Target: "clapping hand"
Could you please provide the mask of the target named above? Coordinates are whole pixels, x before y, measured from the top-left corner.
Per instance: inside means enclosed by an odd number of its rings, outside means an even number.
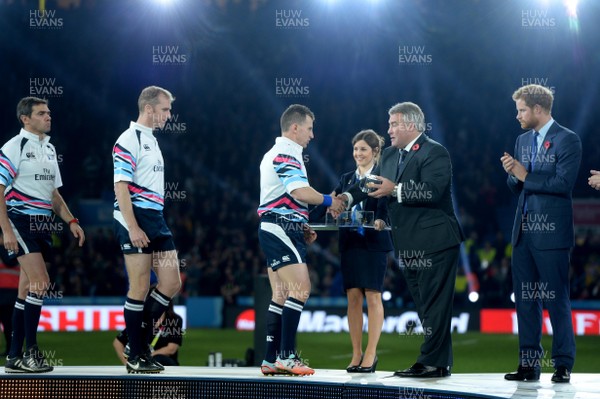
[[[593,188],[597,190],[600,190],[600,171],[594,170],[590,170],[591,175],[588,179],[588,184]]]
[[[514,176],[519,180],[523,182],[528,174],[527,171],[523,165],[509,154],[504,151],[504,155],[500,158],[503,167],[506,172],[510,175]]]

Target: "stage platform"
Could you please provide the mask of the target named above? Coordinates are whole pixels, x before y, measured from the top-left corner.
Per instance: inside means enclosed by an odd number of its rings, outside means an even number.
[[[179,399],[207,398],[224,399],[259,398],[263,399],[322,398],[450,399],[457,398],[499,398],[600,399],[600,374],[572,374],[571,384],[552,384],[550,373],[543,373],[539,382],[511,382],[503,380],[503,374],[454,374],[450,377],[433,379],[404,379],[393,377],[392,371],[378,371],[373,374],[349,374],[342,370],[317,369],[315,375],[306,377],[263,376],[257,367],[250,368],[168,367],[163,373],[154,375],[128,375],[123,367],[111,366],[101,367],[82,366],[78,367],[57,367],[52,373],[38,374],[7,374],[0,371],[0,399],[48,398],[57,399],[75,398],[80,399],[124,398]]]

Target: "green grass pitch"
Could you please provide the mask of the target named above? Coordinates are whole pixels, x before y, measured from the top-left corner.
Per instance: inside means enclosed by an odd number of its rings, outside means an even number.
[[[484,334],[474,332],[460,335],[453,334],[454,362],[453,373],[501,373],[515,370],[518,364],[518,338],[512,335]],[[38,341],[41,349],[54,360],[54,364],[67,366],[82,365],[118,365],[119,363],[112,347],[112,341],[117,332],[47,332],[38,334]],[[224,359],[245,359],[246,349],[253,347],[253,333],[218,329],[187,329],[180,352],[180,363],[184,366],[206,366],[209,352],[221,352]],[[351,347],[348,333],[299,333],[297,340],[301,355],[312,367],[330,369],[345,369],[351,359]],[[422,337],[393,334],[382,334],[378,347],[378,370],[394,370],[407,367],[413,364],[418,353]],[[600,337],[596,336],[576,336],[577,354],[574,372],[587,373],[600,373]],[[542,372],[552,372],[550,353],[551,337],[544,336],[543,344],[546,355],[542,361]],[[365,347],[367,337],[365,333],[363,342]]]

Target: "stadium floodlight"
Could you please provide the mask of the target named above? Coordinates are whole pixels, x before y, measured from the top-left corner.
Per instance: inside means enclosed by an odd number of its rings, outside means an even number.
[[[478,292],[474,291],[473,291],[469,293],[468,298],[470,302],[474,303],[478,301],[479,297],[479,296]]]
[[[392,296],[391,292],[389,291],[385,291],[382,293],[382,297],[383,301],[387,301],[391,300]]]
[[[579,1],[580,0],[564,0],[564,4],[567,9],[568,15],[572,17],[578,16],[577,15],[577,9]]]

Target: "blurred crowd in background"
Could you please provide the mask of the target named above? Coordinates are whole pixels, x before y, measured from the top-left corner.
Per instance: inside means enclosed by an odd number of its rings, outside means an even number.
[[[434,58],[430,66],[398,67],[397,62],[398,35],[380,26],[358,27],[348,35],[349,22],[340,17],[327,28],[312,8],[291,2],[309,18],[312,25],[303,30],[281,31],[273,27],[274,4],[268,1],[252,2],[251,6],[238,2],[201,2],[206,15],[182,16],[168,37],[163,30],[172,14],[161,16],[152,30],[130,21],[132,17],[146,18],[147,9],[114,11],[97,1],[64,2],[70,9],[48,0],[64,21],[62,29],[33,31],[27,26],[32,2],[0,1],[0,22],[5,33],[0,40],[5,49],[0,69],[4,87],[0,123],[3,143],[19,132],[14,110],[19,99],[31,93],[31,77],[53,78],[63,94],[49,97],[53,120],[52,141],[62,156],[63,195],[76,214],[83,201],[98,200],[110,210],[113,198],[111,149],[117,137],[137,116],[136,99],[142,87],[153,83],[167,88],[178,98],[173,104],[174,121],[157,135],[166,164],[166,216],[177,243],[184,285],[180,296],[223,296],[227,304],[235,304],[238,297],[253,295],[253,277],[267,271],[257,238],[260,159],[279,134],[279,114],[289,103],[305,103],[316,113],[315,138],[304,153],[310,183],[321,192],[331,192],[340,174],[355,168],[350,140],[361,129],[372,128],[387,139],[387,109],[397,102],[411,100],[422,106],[430,128],[426,133],[447,147],[453,162],[453,188],[458,216],[467,237],[456,290],[456,301],[466,301],[469,284],[480,292],[482,306],[511,307],[510,234],[516,200],[509,191],[499,159],[504,151],[513,152],[515,138],[520,132],[510,94],[532,76],[545,77],[556,91],[554,119],[580,134],[583,144],[583,162],[574,195],[579,199],[599,196],[587,186],[588,170],[600,168],[600,144],[591,130],[599,125],[585,109],[599,105],[596,92],[589,94],[581,76],[592,76],[594,64],[565,57],[564,64],[575,71],[529,69],[481,55],[487,50],[500,57],[529,49],[503,34],[473,36],[471,27],[453,29],[441,22],[445,2],[439,2],[439,9],[427,9],[416,1],[413,22],[421,26],[422,36],[402,40],[423,45]],[[120,296],[126,293],[127,281],[123,260],[113,236],[111,223],[86,225],[84,215],[79,215],[88,240],[82,249],[66,234],[55,235],[53,256],[48,258],[52,287],[68,296]],[[600,299],[600,234],[596,229],[580,229],[572,256],[571,291],[572,299]],[[321,232],[309,255],[313,297],[343,296],[335,232]],[[385,286],[397,303],[411,301],[394,254],[390,253]],[[152,58],[153,46],[174,45],[187,56],[185,65],[154,65]],[[309,94],[289,97],[278,95],[276,78],[301,78]],[[471,25],[479,23],[465,10],[454,10],[458,27],[471,17]],[[582,35],[579,45],[598,56]],[[483,4],[467,2],[478,14]],[[563,35],[558,29],[546,35]],[[500,47],[499,39],[509,43]]]

